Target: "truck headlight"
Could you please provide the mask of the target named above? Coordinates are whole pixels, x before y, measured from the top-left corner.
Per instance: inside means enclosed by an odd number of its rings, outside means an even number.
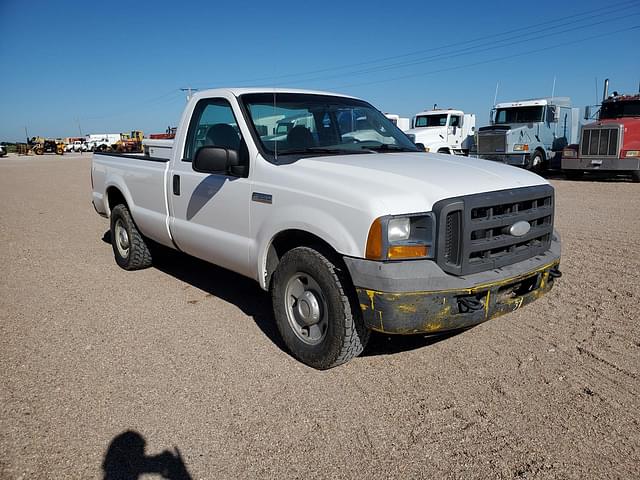
[[[640,157],[640,150],[629,150],[625,152],[625,157]]]
[[[577,158],[577,152],[575,149],[569,148],[567,148],[563,150],[562,155],[565,158]]]
[[[515,144],[514,147],[514,151],[528,151],[529,149],[529,148],[528,144]]]
[[[376,260],[397,260],[423,258],[434,258],[435,218],[432,212],[418,214],[397,216],[386,216],[376,219],[371,226],[367,241],[365,255],[367,259]]]

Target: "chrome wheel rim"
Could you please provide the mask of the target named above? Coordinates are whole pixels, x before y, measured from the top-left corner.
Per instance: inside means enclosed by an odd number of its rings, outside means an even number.
[[[114,231],[116,247],[120,255],[124,258],[128,258],[129,254],[130,247],[130,243],[128,233],[122,220],[118,219],[115,224],[115,227]]]
[[[316,345],[322,342],[326,335],[328,323],[328,313],[327,304],[321,289],[316,280],[306,273],[296,272],[288,281],[285,288],[285,305],[288,321],[292,330],[301,341],[309,345]]]

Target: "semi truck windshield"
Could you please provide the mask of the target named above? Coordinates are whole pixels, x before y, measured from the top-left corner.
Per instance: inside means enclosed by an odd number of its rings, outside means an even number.
[[[495,124],[526,123],[530,123],[541,122],[543,119],[543,114],[544,106],[529,106],[525,107],[501,108],[496,111]]]
[[[640,117],[640,100],[636,101],[628,101],[604,103],[601,109],[600,115],[600,119],[608,119],[626,117]]]

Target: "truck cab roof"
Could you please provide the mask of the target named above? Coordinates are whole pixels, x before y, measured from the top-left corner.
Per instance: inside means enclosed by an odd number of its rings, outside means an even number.
[[[199,91],[192,96],[196,99],[209,98],[219,96],[225,93],[230,93],[237,97],[245,94],[266,93],[293,93],[336,96],[351,98],[358,98],[352,96],[330,92],[313,90],[301,89],[277,88],[255,87],[244,87],[240,88],[232,87],[220,88]]]
[[[517,101],[497,103],[495,106],[496,109],[505,108],[524,107],[531,106],[540,106],[553,105],[571,107],[571,99],[568,97],[544,97],[546,98],[531,99],[515,100]]]
[[[428,110],[422,111],[417,113],[416,116],[433,115],[449,114],[464,115],[464,113],[462,110],[452,109],[437,109],[435,110]]]

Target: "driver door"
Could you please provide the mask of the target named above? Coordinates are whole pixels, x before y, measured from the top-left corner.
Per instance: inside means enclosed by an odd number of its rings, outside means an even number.
[[[251,275],[248,258],[249,254],[250,221],[249,210],[251,194],[249,179],[229,175],[201,173],[193,170],[191,162],[200,147],[211,145],[241,151],[246,149],[232,106],[226,98],[207,98],[199,101],[194,110],[185,143],[182,158],[174,162],[174,167],[169,180],[170,228],[176,244],[184,252],[215,264],[246,275]]]

